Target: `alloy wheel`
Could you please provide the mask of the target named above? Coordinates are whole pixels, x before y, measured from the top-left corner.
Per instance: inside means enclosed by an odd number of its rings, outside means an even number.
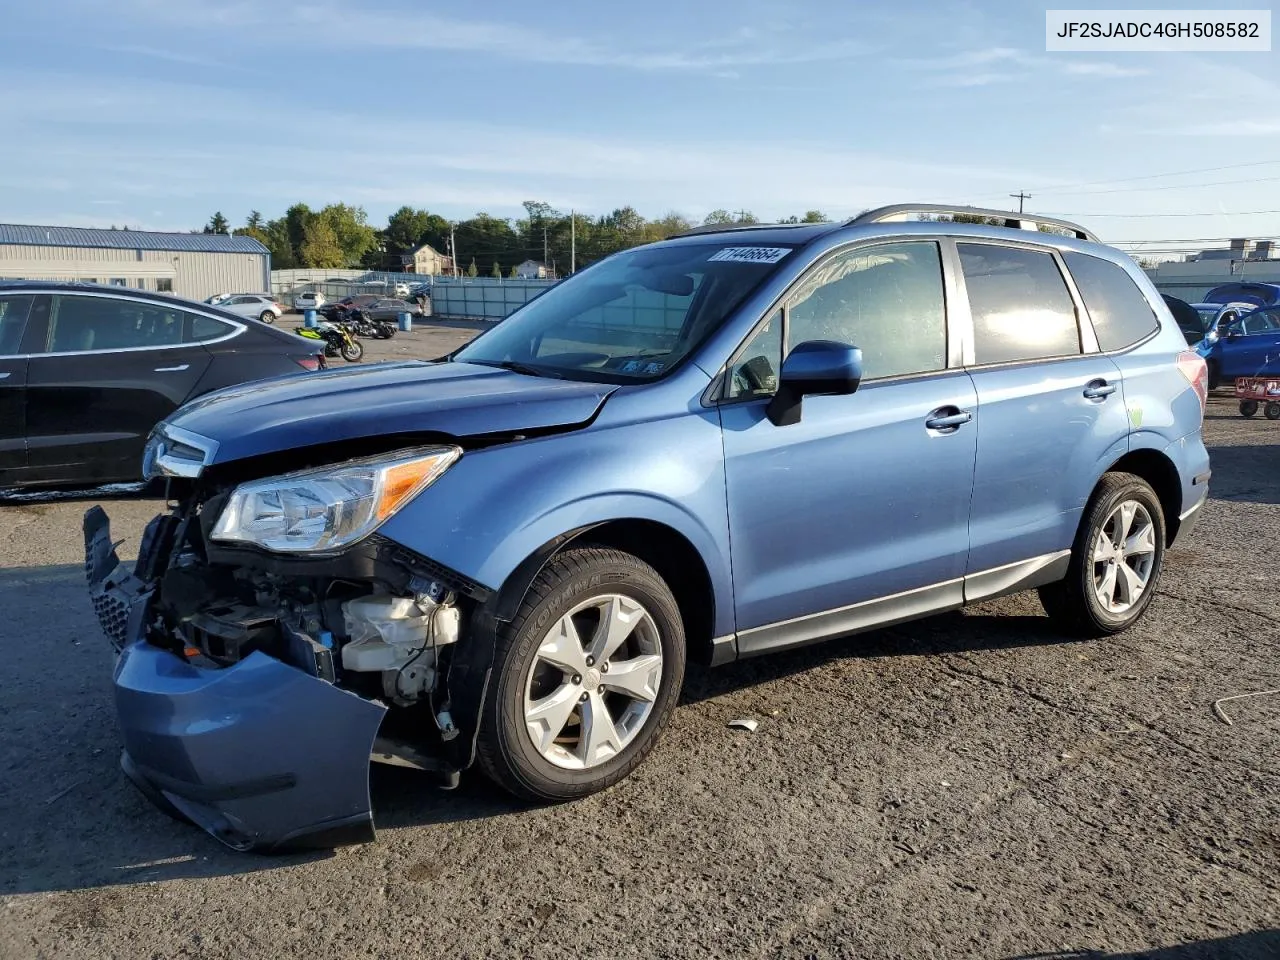
[[[547,761],[564,769],[583,770],[599,766],[620,754],[635,738],[651,717],[663,674],[662,645],[656,623],[644,606],[630,597],[614,593],[593,597],[575,606],[552,626],[538,647],[526,679],[523,708],[526,731],[535,749]]]
[[[1101,605],[1110,614],[1121,615],[1130,610],[1142,597],[1149,583],[1156,559],[1156,528],[1146,507],[1136,500],[1125,500],[1117,505],[1099,530],[1092,553],[1094,591]]]

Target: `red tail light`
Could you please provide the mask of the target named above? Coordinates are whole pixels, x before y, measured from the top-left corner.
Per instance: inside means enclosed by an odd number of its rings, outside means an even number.
[[[1207,404],[1208,384],[1207,364],[1204,358],[1194,351],[1184,351],[1177,356],[1177,366],[1179,370],[1192,386],[1200,401],[1203,415]]]
[[[316,371],[325,367],[324,360],[322,355],[313,355],[300,358],[295,358],[297,363],[306,370],[312,371]]]

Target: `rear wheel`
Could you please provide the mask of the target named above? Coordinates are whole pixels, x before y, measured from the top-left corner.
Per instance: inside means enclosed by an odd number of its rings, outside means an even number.
[[[276,317],[273,311],[268,310],[264,310],[261,314],[259,319],[263,322],[269,324],[274,324]]]
[[[677,701],[685,667],[685,641],[681,617],[672,593],[656,571],[632,555],[608,548],[571,549],[553,558],[532,584],[514,620],[498,635],[493,679],[486,694],[478,740],[478,755],[483,769],[494,781],[521,798],[544,801],[566,800],[601,791],[627,776],[653,748]]]
[[[1264,416],[1270,420],[1280,420],[1280,402],[1272,401],[1267,403],[1264,409]]]
[[[1040,601],[1051,618],[1071,634],[1096,637],[1120,633],[1139,619],[1153,598],[1162,566],[1165,546],[1165,518],[1159,499],[1146,481],[1132,474],[1116,473],[1104,475],[1087,507],[1079,529],[1065,580],[1039,588]]]
[[[1244,400],[1239,403],[1239,411],[1241,415],[1247,418],[1254,417],[1258,411],[1259,407],[1258,401],[1254,400]]]

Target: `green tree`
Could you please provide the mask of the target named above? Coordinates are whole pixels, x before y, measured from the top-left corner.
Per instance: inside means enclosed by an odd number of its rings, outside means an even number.
[[[205,227],[203,232],[207,234],[230,234],[230,229],[229,224],[224,215],[219,211],[212,216],[209,222]]]
[[[283,219],[289,245],[293,253],[293,258],[298,265],[306,265],[302,250],[306,229],[315,219],[315,213],[304,203],[296,203],[287,209]]]
[[[325,223],[332,229],[338,245],[342,251],[342,263],[336,266],[356,267],[360,265],[364,255],[376,247],[376,232],[367,222],[367,215],[363,208],[338,203],[328,205],[316,214],[317,218]]]
[[[710,212],[703,220],[703,225],[720,225],[733,223],[734,219],[727,210],[721,209],[717,209]]]
[[[513,265],[510,270],[509,275],[508,275],[510,279],[518,279],[518,267],[515,265]]]
[[[246,220],[246,229],[261,231],[264,225],[264,220],[260,212],[256,210],[252,210]]]
[[[496,279],[502,279],[502,271],[499,262],[495,260],[493,263],[491,271],[491,276]]]
[[[331,225],[323,219],[315,218],[304,229],[304,237],[301,247],[301,265],[309,267],[343,267],[345,259],[344,252]]]
[[[830,218],[825,215],[821,210],[808,210],[804,215],[800,222],[809,223],[823,223],[830,222]]]
[[[466,272],[468,277],[475,278],[478,274],[478,269],[476,261],[473,257]]]

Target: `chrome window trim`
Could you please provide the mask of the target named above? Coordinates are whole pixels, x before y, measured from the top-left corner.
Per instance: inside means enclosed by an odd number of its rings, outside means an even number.
[[[247,324],[203,310],[194,304],[190,307],[175,301],[174,308],[184,312],[206,317],[232,328],[231,332],[213,339],[171,344],[95,350],[44,352],[11,355],[8,359],[36,359],[40,358],[151,352],[184,348],[201,347],[228,341],[240,335],[247,329]],[[66,297],[91,297],[97,299],[122,300],[155,307],[164,307],[168,305],[153,299],[99,291],[89,292],[48,289],[28,289],[23,290],[24,294]]]

